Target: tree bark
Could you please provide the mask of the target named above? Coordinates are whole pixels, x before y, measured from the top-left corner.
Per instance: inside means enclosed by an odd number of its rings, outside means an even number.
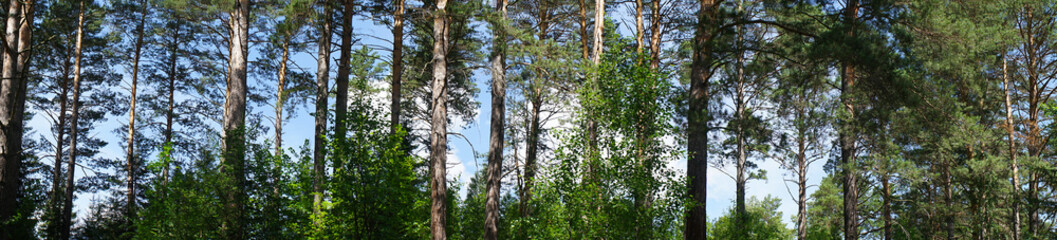
[[[281,59],[278,70],[277,95],[277,99],[275,105],[275,112],[276,116],[275,125],[275,156],[280,157],[284,154],[282,152],[283,114],[284,95],[287,69],[287,62],[289,58],[289,46],[290,42],[289,37],[291,36],[286,36],[281,46],[282,50]]]
[[[446,225],[447,203],[446,172],[447,138],[447,79],[446,56],[448,48],[448,25],[446,8],[447,0],[438,0],[433,15],[433,34],[432,85],[431,144],[430,148],[431,172],[430,190],[432,203],[431,210],[431,240],[446,240],[445,229]]]
[[[320,25],[320,35],[317,45],[317,69],[315,111],[313,162],[313,214],[317,217],[321,217],[321,207],[324,191],[322,184],[325,177],[325,159],[326,155],[325,142],[326,129],[328,116],[328,90],[330,65],[331,29],[331,2],[328,0],[322,0],[323,7]],[[321,226],[322,221],[315,221],[316,226]]]
[[[404,28],[403,24],[405,7],[404,0],[395,0],[396,8],[394,15],[393,38],[392,67],[391,107],[391,133],[396,133],[398,127],[401,123],[401,105],[402,91],[401,93],[403,66],[403,40]]]
[[[344,140],[346,136],[346,127],[344,123],[348,107],[348,88],[350,71],[351,45],[353,28],[352,19],[354,5],[352,0],[345,0],[344,3],[342,33],[342,39],[340,47],[340,56],[337,64],[338,68],[338,72],[336,78],[336,84],[335,135],[336,139]]]
[[[21,165],[23,160],[20,155],[21,149],[21,125],[22,119],[16,117],[21,115],[20,111],[16,106],[19,102],[17,89],[26,84],[24,79],[17,77],[19,68],[17,60],[19,56],[18,50],[19,38],[18,34],[21,9],[21,0],[10,0],[8,6],[7,20],[2,53],[2,70],[0,82],[0,119],[0,141],[4,145],[0,149],[0,206],[7,206],[0,209],[0,222],[7,221],[15,215],[18,195],[20,195],[21,181]],[[6,238],[5,234],[0,234],[0,238]]]
[[[693,57],[691,65],[689,111],[687,118],[688,136],[687,148],[688,152],[687,175],[689,179],[688,188],[691,206],[688,211],[685,222],[684,239],[691,240],[706,239],[706,213],[705,209],[708,160],[708,124],[710,117],[709,106],[709,80],[712,74],[711,69],[713,62],[711,55],[711,44],[713,36],[711,27],[716,20],[719,1],[715,0],[701,0],[695,32]]]
[[[79,5],[77,31],[74,51],[74,69],[72,93],[70,125],[70,137],[68,163],[67,167],[65,201],[62,220],[63,222],[61,229],[63,233],[62,239],[70,239],[72,220],[72,209],[75,187],[74,180],[77,152],[78,122],[80,107],[79,101],[80,93],[82,49],[83,36],[85,17],[85,12],[84,0],[80,0]]]
[[[66,120],[67,122],[66,113],[69,109],[67,100],[69,96],[70,68],[72,68],[72,64],[69,60],[69,55],[67,55],[63,68],[63,78],[60,84],[59,107],[57,129],[55,144],[54,163],[54,167],[52,179],[52,198],[50,203],[52,212],[56,216],[52,216],[52,223],[60,225],[65,222],[61,218],[65,203],[63,199],[65,195],[65,191],[63,187],[63,176],[62,166],[64,158],[65,135],[67,127]],[[52,235],[57,232],[49,232],[49,238],[61,239],[62,234]],[[58,226],[53,226],[49,227],[54,229]]]
[[[141,1],[141,18],[136,28],[137,38],[134,44],[134,52],[130,94],[130,104],[129,115],[128,132],[127,153],[126,157],[127,161],[127,204],[126,217],[131,221],[134,217],[136,201],[135,186],[136,163],[134,158],[135,134],[136,100],[139,66],[144,35],[145,35],[145,25],[148,12],[148,5],[147,1]]]
[[[228,24],[230,28],[229,55],[227,79],[227,91],[224,106],[224,120],[223,124],[224,136],[224,156],[220,171],[227,178],[224,184],[224,208],[223,222],[221,226],[221,234],[223,239],[243,239],[247,236],[244,229],[245,217],[243,210],[246,196],[244,189],[245,175],[244,165],[245,145],[245,118],[247,94],[247,67],[249,27],[249,19],[250,0],[238,0],[233,6]]]
[[[634,0],[635,10],[635,24],[636,30],[635,34],[636,44],[636,53],[641,54],[643,50],[644,46],[644,34],[643,11],[643,5],[642,0]]]
[[[859,238],[858,201],[858,186],[856,156],[856,142],[858,138],[854,125],[856,111],[854,99],[855,67],[850,61],[844,60],[842,64],[841,91],[841,102],[847,115],[847,119],[841,123],[838,134],[840,139],[840,156],[843,173],[844,236],[846,240],[855,240]],[[844,10],[844,21],[851,26],[846,33],[849,37],[854,37],[859,5],[859,0],[848,0]]]
[[[1020,193],[1019,166],[1015,141],[1013,117],[1012,116],[1012,86],[1010,83],[1008,72],[1008,62],[1003,54],[1002,60],[1003,82],[1005,90],[1005,124],[1008,140],[1008,147],[1011,163],[1012,175],[1011,179],[1012,187],[1012,210],[1013,240],[1020,240],[1021,219],[1020,218]]]
[[[660,60],[660,51],[662,35],[662,25],[661,6],[662,0],[653,0],[653,4],[651,10],[652,17],[651,18],[651,27],[650,50],[650,68],[655,70],[659,68]]]
[[[491,70],[492,74],[490,134],[487,173],[487,184],[485,210],[485,240],[498,240],[499,202],[501,188],[505,125],[505,101],[506,93],[505,62],[506,40],[505,28],[507,11],[507,0],[498,0],[496,4],[496,10],[500,15],[500,19],[493,23],[493,50],[491,58]]]
[[[581,51],[582,57],[585,61],[590,59],[590,49],[587,27],[587,11],[586,7],[585,0],[578,0],[578,4],[579,8],[578,11],[579,29],[581,45]]]

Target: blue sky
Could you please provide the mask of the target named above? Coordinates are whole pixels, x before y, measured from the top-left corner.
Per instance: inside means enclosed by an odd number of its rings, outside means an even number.
[[[478,114],[474,122],[461,124],[461,128],[449,128],[450,131],[459,131],[466,139],[449,135],[449,163],[459,163],[449,168],[449,179],[459,179],[465,185],[485,160],[475,158],[474,153],[486,154],[488,144],[489,114]],[[791,219],[796,210],[794,195],[796,190],[795,185],[787,184],[783,179],[792,177],[773,160],[756,161],[762,169],[767,172],[767,180],[750,181],[747,186],[747,195],[761,198],[770,194],[783,200],[780,209],[789,228],[793,227]],[[708,216],[713,219],[723,214],[732,206],[735,193],[734,181],[718,169],[710,168],[708,174],[708,185],[707,208]],[[392,35],[386,26],[375,24],[371,19],[356,18],[354,25],[354,31],[361,40],[355,48],[385,46],[385,49],[376,49],[375,54],[389,60]],[[312,136],[314,120],[308,113],[308,108],[301,108],[298,113],[285,113],[294,117],[284,125],[284,148],[298,147]],[[110,116],[91,133],[102,138],[110,143],[100,153],[103,158],[124,159],[124,152],[119,143],[125,139],[124,135],[114,133],[113,129],[117,128],[128,121],[127,115]],[[489,93],[489,71],[477,71],[474,78],[481,91],[476,98],[482,108],[478,111],[486,113],[491,105]],[[306,71],[315,73],[314,51],[294,54],[291,59]],[[80,194],[75,203],[75,209],[81,217],[85,216],[92,199],[102,199],[102,196],[91,194]],[[816,185],[825,174],[822,170],[823,161],[819,161],[810,168],[808,177],[810,185]],[[618,23],[629,22],[630,15],[626,14],[628,6],[620,6],[607,13],[608,17],[616,19]],[[50,125],[39,113],[28,125],[41,133]],[[670,165],[681,174],[685,173],[686,163],[685,156]],[[621,24],[619,32],[626,36],[630,36],[634,30],[628,24]],[[127,74],[121,85],[125,89],[117,90],[126,92],[131,80]],[[270,108],[257,107],[257,111],[268,111],[266,115],[272,115]],[[79,178],[90,171],[77,170],[77,177]],[[274,80],[259,80],[267,83],[274,86]],[[487,29],[481,27],[482,34],[488,34]],[[257,54],[251,52],[250,59],[256,58]],[[45,164],[50,164],[50,159],[44,159]],[[336,53],[331,55],[335,59],[340,55]],[[816,189],[809,187],[809,194]]]

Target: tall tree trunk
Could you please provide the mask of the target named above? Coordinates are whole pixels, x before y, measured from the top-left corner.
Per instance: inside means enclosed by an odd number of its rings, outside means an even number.
[[[135,143],[135,127],[137,86],[140,61],[146,22],[148,5],[147,1],[141,1],[141,18],[136,28],[137,36],[134,46],[134,51],[132,75],[131,81],[130,102],[128,130],[127,155],[126,154],[127,164],[127,195],[126,197],[127,203],[126,217],[131,221],[135,216],[136,195],[135,190],[135,178],[136,170],[134,149]]]
[[[432,204],[431,209],[431,240],[446,240],[445,229],[446,225],[447,203],[446,171],[447,141],[447,63],[446,56],[448,48],[448,18],[446,10],[447,0],[437,0],[433,15],[433,53],[432,89],[431,104],[432,108],[431,121],[431,144],[430,148],[431,172],[430,188]]]
[[[662,25],[661,6],[662,0],[653,0],[651,11],[651,26],[650,49],[650,68],[655,70],[659,68],[660,60],[660,52],[662,31],[661,26]]]
[[[62,233],[57,229],[64,222],[61,217],[65,202],[63,199],[65,195],[63,180],[64,175],[62,170],[62,166],[64,158],[65,135],[67,127],[67,120],[69,89],[71,70],[73,64],[69,59],[69,54],[64,57],[62,80],[59,85],[60,89],[60,93],[58,97],[59,104],[58,120],[56,126],[57,130],[55,144],[54,163],[54,167],[52,179],[52,190],[50,202],[50,207],[53,215],[51,221],[52,226],[49,226],[48,239],[61,239]]]
[[[592,55],[592,60],[593,64],[596,68],[600,66],[603,47],[603,28],[605,24],[605,0],[595,0],[595,10],[593,36]],[[588,142],[589,154],[598,154],[598,123],[594,120],[589,118],[587,122]],[[596,76],[593,76],[591,81],[596,82],[598,78],[596,72]]]
[[[344,0],[342,32],[342,39],[340,47],[340,56],[337,64],[338,68],[338,72],[336,78],[336,84],[335,135],[336,139],[344,140],[346,136],[346,127],[344,123],[348,107],[348,88],[350,71],[351,45],[353,28],[352,19],[354,5],[352,0]]]
[[[250,0],[240,0],[234,3],[233,9],[230,13],[229,26],[231,30],[227,82],[227,91],[224,106],[224,157],[220,171],[227,178],[224,184],[224,199],[223,222],[221,226],[222,239],[244,239],[246,235],[244,228],[245,221],[244,206],[246,195],[244,190],[245,186],[244,158],[245,152],[245,118],[247,94],[247,67],[249,27],[249,19]]]
[[[77,31],[74,50],[74,69],[72,93],[70,125],[70,136],[69,151],[66,181],[65,203],[63,213],[63,221],[62,228],[63,234],[62,239],[70,239],[71,229],[73,199],[75,188],[74,179],[77,153],[78,121],[80,109],[79,99],[80,93],[82,49],[83,36],[85,17],[85,12],[84,0],[80,0],[79,5]]]
[[[642,0],[634,0],[635,10],[635,24],[636,30],[635,34],[636,44],[636,53],[641,54],[643,50],[644,44],[644,34],[643,11],[643,5]]]
[[[745,190],[748,179],[747,172],[747,143],[745,140],[748,134],[743,125],[739,123],[734,128],[736,135],[736,147],[735,151],[736,165],[737,170],[736,175],[736,221],[740,224],[744,224],[747,216],[745,197]],[[747,116],[745,116],[747,101],[745,94],[746,88],[746,82],[744,68],[744,51],[737,51],[735,55],[735,60],[736,82],[734,91],[735,119],[744,121]],[[736,31],[737,37],[736,45],[740,48],[744,43],[744,26],[738,26]],[[738,12],[742,11],[743,6],[743,2],[738,4]],[[747,230],[739,232],[748,234]],[[747,239],[750,236],[740,236]]]
[[[493,50],[491,58],[492,85],[491,94],[491,113],[489,150],[487,170],[487,184],[485,208],[485,227],[484,240],[498,240],[499,202],[501,188],[505,125],[505,101],[506,93],[505,62],[506,40],[505,28],[507,11],[507,0],[497,0],[496,5],[496,10],[500,15],[500,19],[493,23]]]
[[[1017,158],[1017,149],[1016,149],[1012,111],[1012,86],[1010,83],[1008,71],[1008,62],[1003,54],[1002,60],[1003,82],[1005,90],[1005,124],[1008,140],[1008,149],[1011,162],[1012,175],[1011,179],[1012,187],[1012,212],[1013,240],[1020,240],[1021,219],[1020,218],[1020,194],[1019,165]]]
[[[169,174],[172,157],[173,138],[174,130],[173,126],[175,114],[175,87],[177,76],[177,71],[179,51],[180,37],[179,33],[180,27],[178,20],[172,27],[173,34],[172,43],[170,51],[171,55],[169,60],[168,81],[167,91],[168,95],[166,114],[166,122],[164,135],[165,139],[164,143],[166,147],[170,148],[166,156],[167,159],[162,171],[163,179],[163,183],[168,183],[169,179]]]
[[[403,40],[404,28],[403,24],[405,7],[404,0],[395,0],[394,24],[392,29],[393,39],[392,66],[391,108],[391,119],[390,121],[392,134],[396,132],[401,120],[401,105],[402,91],[401,93],[403,66]]]
[[[329,112],[328,109],[328,93],[330,61],[331,37],[331,1],[327,0],[322,0],[323,7],[320,25],[320,35],[317,45],[317,73],[316,86],[314,140],[313,157],[313,214],[318,217],[321,216],[321,206],[324,193],[323,184],[323,179],[325,176],[325,158],[326,154],[324,137],[327,132],[326,126]],[[322,221],[316,221],[315,224],[321,227]]]
[[[854,126],[856,111],[854,98],[855,78],[855,66],[846,60],[841,63],[842,67],[841,74],[841,101],[848,118],[842,122],[839,129],[840,147],[840,156],[843,173],[844,236],[846,240],[855,240],[859,239],[858,200],[856,150],[857,133]],[[859,0],[848,0],[844,10],[844,20],[850,27],[846,33],[850,37],[854,37],[859,5]]]
[[[8,10],[6,28],[4,38],[4,49],[2,49],[2,70],[0,84],[0,120],[0,144],[4,144],[0,149],[0,206],[6,206],[0,209],[0,222],[8,221],[15,213],[18,195],[20,194],[21,182],[20,170],[22,162],[21,153],[21,119],[15,117],[22,114],[16,109],[18,93],[16,89],[25,84],[22,78],[17,78],[19,67],[17,63],[19,38],[18,34],[21,9],[21,0],[11,0],[8,4]],[[7,238],[5,234],[0,234],[0,238]]]
[[[280,157],[284,154],[282,152],[283,114],[284,95],[285,90],[287,67],[287,62],[289,58],[289,54],[290,36],[286,36],[282,45],[281,61],[279,65],[278,73],[277,92],[277,97],[275,105],[275,112],[276,116],[275,125],[275,156]]]
[[[689,111],[687,118],[688,135],[687,148],[688,152],[687,173],[689,180],[688,190],[692,205],[688,211],[685,222],[684,239],[691,240],[706,239],[706,213],[705,209],[708,160],[708,124],[710,117],[709,106],[709,80],[712,75],[711,68],[713,64],[710,45],[714,36],[711,27],[716,20],[718,0],[701,0],[693,43],[693,57],[691,65]]]

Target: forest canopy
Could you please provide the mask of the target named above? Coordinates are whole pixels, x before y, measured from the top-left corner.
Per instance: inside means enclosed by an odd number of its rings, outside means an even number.
[[[0,240],[20,239],[728,239],[1057,239],[1057,140],[1057,38],[1057,0],[950,1],[946,0],[466,0],[5,0],[2,5],[0,64]]]

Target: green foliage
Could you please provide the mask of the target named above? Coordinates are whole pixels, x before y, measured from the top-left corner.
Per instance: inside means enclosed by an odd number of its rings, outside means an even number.
[[[782,213],[776,210],[780,205],[780,199],[770,196],[768,196],[761,200],[754,196],[747,200],[747,211],[745,216],[741,216],[745,219],[739,221],[735,208],[729,209],[726,215],[720,217],[709,225],[709,237],[718,239],[772,240],[793,239],[795,231],[786,227],[782,220]]]

